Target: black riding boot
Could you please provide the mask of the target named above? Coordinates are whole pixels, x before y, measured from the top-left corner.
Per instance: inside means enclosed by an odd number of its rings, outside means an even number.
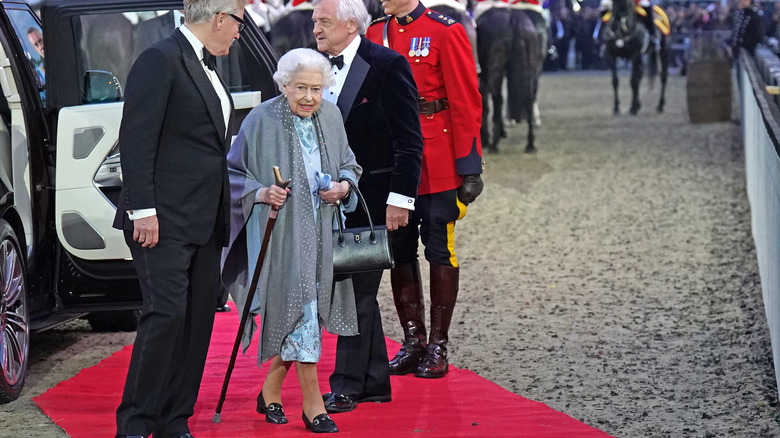
[[[418,260],[410,263],[397,264],[391,271],[391,281],[395,305],[405,336],[401,349],[389,363],[389,370],[391,375],[403,375],[415,372],[426,349],[426,332],[424,320],[424,305],[420,270]]]
[[[459,268],[431,263],[430,267],[431,297],[431,333],[426,353],[415,373],[415,377],[436,378],[444,377],[448,371],[447,347],[448,339],[448,332],[457,297],[459,278]]]

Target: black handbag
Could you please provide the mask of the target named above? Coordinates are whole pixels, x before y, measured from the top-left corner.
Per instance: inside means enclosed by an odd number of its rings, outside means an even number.
[[[347,180],[358,199],[368,219],[369,227],[349,228],[342,228],[341,217],[337,218],[338,229],[333,231],[333,259],[334,273],[341,274],[351,274],[389,269],[395,267],[386,227],[383,225],[374,227],[365,199],[355,184],[351,181]],[[343,207],[339,204],[338,215]]]

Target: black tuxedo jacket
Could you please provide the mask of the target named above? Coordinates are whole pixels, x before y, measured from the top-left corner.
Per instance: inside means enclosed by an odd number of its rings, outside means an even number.
[[[123,177],[123,187],[113,226],[131,232],[134,226],[125,211],[156,207],[160,238],[170,238],[200,245],[205,244],[215,230],[218,234],[217,238],[224,241],[229,235],[229,189],[226,160],[229,143],[219,98],[203,68],[198,55],[178,28],[172,35],[158,42],[142,53],[131,69],[128,80],[119,139]]]
[[[359,187],[367,201],[374,223],[384,224],[386,217],[386,201],[390,191],[412,198],[416,197],[420,177],[423,145],[417,100],[417,88],[407,60],[396,52],[361,37],[361,42],[338,99],[337,104],[342,113],[349,144],[364,172],[359,182]],[[368,225],[359,207],[357,212],[347,215],[347,226]]]

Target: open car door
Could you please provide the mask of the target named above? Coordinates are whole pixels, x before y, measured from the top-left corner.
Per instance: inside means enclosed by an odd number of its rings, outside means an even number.
[[[172,33],[180,23],[181,1],[164,1],[65,0],[46,4],[41,11],[47,55],[47,107],[56,119],[56,136],[55,223],[59,240],[67,252],[80,259],[92,261],[126,259],[131,257],[121,231],[112,228],[122,177],[118,135],[123,105],[123,87],[133,62],[144,49]],[[228,56],[219,58],[217,69],[231,92],[236,109],[235,123],[230,127],[231,135],[236,133],[245,115],[263,99],[279,94],[271,78],[276,66],[276,57],[268,43],[246,13],[249,25],[235,42]],[[46,29],[56,29],[56,35],[73,35],[73,39],[59,37],[51,40],[45,38]]]

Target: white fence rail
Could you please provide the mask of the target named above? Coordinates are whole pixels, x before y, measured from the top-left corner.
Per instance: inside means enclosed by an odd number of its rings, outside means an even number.
[[[780,112],[776,95],[768,94],[767,85],[777,85],[780,80],[780,60],[769,51],[758,49],[754,59],[744,51],[740,55],[738,71],[743,142],[745,149],[745,159],[748,196],[751,208],[753,235],[756,247],[764,303],[771,339],[776,376],[780,389],[780,158],[778,137],[780,133]]]

